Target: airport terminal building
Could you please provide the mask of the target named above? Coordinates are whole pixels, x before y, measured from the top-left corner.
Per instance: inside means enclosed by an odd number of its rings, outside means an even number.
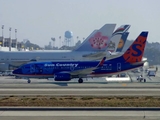
[[[0,51],[18,51],[22,50],[23,46],[23,44],[22,43],[17,41],[17,39],[5,38],[2,36],[0,36]]]

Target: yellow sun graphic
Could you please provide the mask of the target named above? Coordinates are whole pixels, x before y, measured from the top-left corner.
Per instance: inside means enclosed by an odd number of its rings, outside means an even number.
[[[124,43],[123,39],[121,39],[118,45],[118,47],[119,49],[123,47]]]

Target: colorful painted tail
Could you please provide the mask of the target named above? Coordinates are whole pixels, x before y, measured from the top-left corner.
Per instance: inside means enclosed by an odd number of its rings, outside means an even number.
[[[130,63],[134,63],[141,62],[144,52],[145,47],[148,34],[148,32],[141,32],[141,33],[137,38],[127,50],[123,55],[117,58],[113,59],[112,60],[124,62]]]
[[[110,37],[111,37],[116,25],[117,24],[105,24],[103,27],[96,31],[92,32],[92,33],[89,37],[88,36],[82,44],[75,49],[73,50],[76,51],[102,51],[106,50],[107,44],[107,40],[108,42]]]
[[[129,34],[129,32],[124,32],[126,33],[123,33],[118,45],[116,52],[122,52],[124,46],[126,41]]]
[[[117,52],[116,51],[118,47],[118,45],[120,41],[123,34],[124,33],[130,28],[130,25],[122,25],[116,29],[112,35],[112,36],[108,42],[107,45],[107,51],[113,52]]]
[[[112,35],[113,36],[117,34],[121,34],[125,32],[127,32],[130,27],[130,25],[122,25],[114,31]]]

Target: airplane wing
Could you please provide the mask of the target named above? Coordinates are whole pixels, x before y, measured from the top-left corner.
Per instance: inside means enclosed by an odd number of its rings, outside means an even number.
[[[82,57],[86,59],[93,60],[100,60],[105,56],[109,57],[108,56],[106,52],[99,52],[97,53],[92,53],[83,55]]]
[[[106,54],[106,52],[100,52],[96,53],[92,53],[83,55],[82,57],[86,57],[90,58],[94,57],[92,58],[96,57],[105,56]]]
[[[97,69],[99,67],[103,66],[103,65],[105,61],[106,57],[104,57],[98,64],[97,66],[89,68],[82,69],[80,70],[76,70],[69,73],[72,75],[78,75],[78,74],[82,75],[91,74],[89,73],[93,72],[93,70]]]

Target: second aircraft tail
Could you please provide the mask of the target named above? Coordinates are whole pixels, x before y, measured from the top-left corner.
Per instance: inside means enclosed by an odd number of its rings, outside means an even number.
[[[107,41],[108,42],[110,37],[111,37],[116,25],[117,24],[105,24],[103,27],[98,30],[93,31],[91,35],[85,39],[85,40],[80,46],[73,50],[76,51],[102,51],[106,50],[107,45]]]
[[[126,33],[123,33],[118,45],[117,50],[116,48],[116,52],[122,52],[124,46],[126,41],[129,34],[129,32],[124,32]]]

